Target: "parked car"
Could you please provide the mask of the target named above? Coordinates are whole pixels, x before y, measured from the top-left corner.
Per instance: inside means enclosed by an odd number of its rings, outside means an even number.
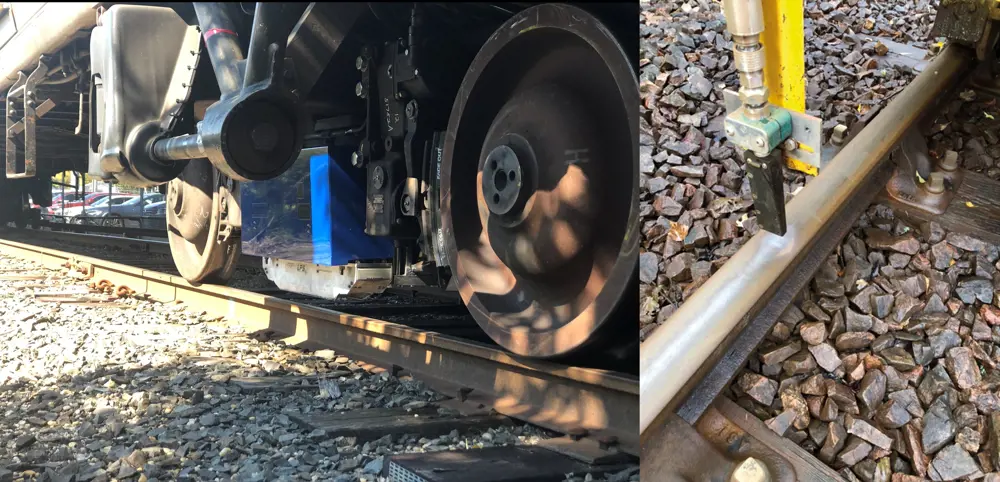
[[[136,195],[120,195],[116,194],[112,196],[107,196],[95,202],[89,206],[74,208],[78,210],[69,218],[73,224],[93,224],[100,223],[104,213],[99,210],[110,205],[115,206],[123,204],[138,198]]]
[[[152,229],[166,229],[166,201],[160,201],[147,205],[143,210],[143,220],[142,227]]]
[[[163,194],[157,193],[150,193],[143,196],[136,196],[122,203],[110,203],[88,207],[84,212],[87,217],[98,218],[103,218],[103,225],[124,226],[122,218],[140,218],[143,214],[143,208],[151,204],[164,200]]]
[[[85,197],[81,200],[72,201],[65,203],[53,201],[53,205],[48,210],[49,214],[61,216],[64,220],[80,214],[88,207],[105,199],[112,195],[111,193],[103,192],[98,193],[87,193]],[[134,195],[128,194],[113,193],[113,197],[118,197],[129,198]]]
[[[61,215],[63,219],[71,219],[82,214],[86,209],[106,205],[110,200],[116,204],[120,204],[137,196],[133,194],[116,193],[110,194],[104,192],[100,193],[95,193],[84,202],[71,207],[67,207],[55,213]]]

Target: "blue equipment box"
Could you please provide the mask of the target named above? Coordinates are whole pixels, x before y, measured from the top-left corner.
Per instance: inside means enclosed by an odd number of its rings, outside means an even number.
[[[349,151],[346,156],[329,156],[326,148],[303,149],[299,157],[289,170],[274,180],[243,183],[241,187],[241,205],[243,214],[242,239],[242,251],[251,255],[290,260],[329,266],[345,265],[353,261],[389,260],[393,257],[394,249],[392,239],[365,235],[366,172],[336,158],[348,159]]]

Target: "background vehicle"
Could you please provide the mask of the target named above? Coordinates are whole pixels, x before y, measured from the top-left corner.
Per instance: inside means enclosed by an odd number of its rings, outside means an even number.
[[[75,224],[92,223],[93,218],[101,218],[102,208],[106,209],[109,206],[117,206],[134,200],[139,197],[129,194],[118,195],[117,193],[113,196],[106,196],[96,201],[88,207],[80,206],[72,209],[77,209],[72,215],[68,211],[65,217]]]
[[[99,205],[89,207],[84,210],[84,214],[88,217],[97,218],[102,218],[101,224],[117,226],[126,226],[125,219],[133,221],[127,224],[139,224],[139,219],[143,214],[143,208],[153,203],[163,201],[164,195],[157,193],[154,193],[143,196],[133,196],[122,202],[118,203],[110,202]]]
[[[167,209],[165,200],[159,202],[151,203],[144,207],[143,214],[142,227],[153,229],[166,229],[166,211]]]
[[[69,170],[139,188],[159,187],[166,196],[167,236],[178,271],[191,282],[226,283],[242,251],[262,257],[266,273],[280,288],[327,297],[350,295],[362,272],[387,287],[458,292],[483,330],[506,349],[523,356],[547,358],[588,357],[634,361],[637,343],[638,171],[637,4],[417,3],[261,3],[195,3],[149,4],[48,3],[15,22],[16,32],[0,48],[0,94],[11,108],[10,121],[33,120],[7,140],[6,179],[0,179],[0,223],[26,217],[28,194],[48,207],[51,175]]]

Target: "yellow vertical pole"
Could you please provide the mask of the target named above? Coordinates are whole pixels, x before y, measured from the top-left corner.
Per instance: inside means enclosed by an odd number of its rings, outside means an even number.
[[[804,0],[762,0],[764,22],[765,26],[761,41],[765,48],[765,81],[770,93],[769,98],[770,103],[792,111],[805,112],[805,89],[806,85],[804,49]],[[817,168],[790,158],[788,164],[790,168],[815,175]]]

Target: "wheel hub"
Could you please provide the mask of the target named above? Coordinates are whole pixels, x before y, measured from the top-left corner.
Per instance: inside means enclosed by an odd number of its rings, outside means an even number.
[[[485,200],[489,210],[493,215],[502,216],[512,213],[516,218],[524,204],[526,189],[522,189],[523,170],[517,154],[510,146],[500,145],[493,149],[487,157],[482,178],[482,187]],[[519,209],[514,209],[517,204]]]

